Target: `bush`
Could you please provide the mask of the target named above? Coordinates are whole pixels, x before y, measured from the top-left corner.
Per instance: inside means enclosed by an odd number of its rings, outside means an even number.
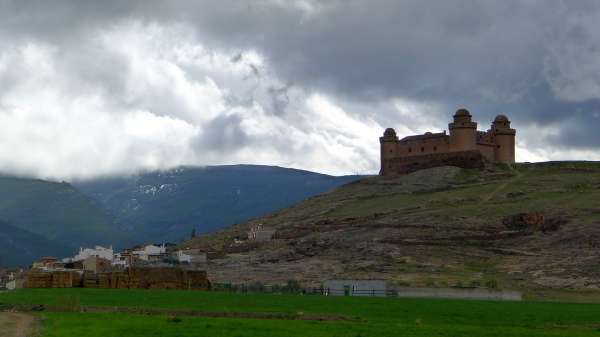
[[[265,286],[260,282],[255,282],[255,283],[248,285],[248,291],[251,292],[264,292],[265,290]]]
[[[496,289],[498,288],[498,284],[496,280],[494,279],[490,279],[485,282],[485,286],[490,289]]]
[[[301,287],[300,283],[296,280],[288,280],[283,290],[286,292],[293,293],[298,293],[301,291]]]

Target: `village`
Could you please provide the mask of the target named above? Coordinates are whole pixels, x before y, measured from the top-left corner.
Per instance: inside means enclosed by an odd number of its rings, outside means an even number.
[[[208,289],[210,284],[206,276],[206,253],[194,249],[182,250],[175,249],[175,244],[151,244],[115,252],[112,247],[96,246],[92,248],[81,248],[75,256],[61,259],[51,256],[46,256],[33,263],[29,269],[17,269],[0,271],[0,286],[10,290],[25,288],[159,288],[186,289]]]
[[[60,259],[54,256],[44,256],[27,268],[16,268],[8,269],[0,266],[0,289],[12,290],[26,288],[144,288],[209,290],[211,284],[207,277],[207,269],[209,252],[191,248],[181,249],[174,243],[153,243],[116,251],[113,247],[96,246],[92,248],[82,248],[73,256]],[[248,230],[247,238],[233,240],[231,248],[249,243],[267,242],[273,239],[276,230],[262,224],[255,224]]]

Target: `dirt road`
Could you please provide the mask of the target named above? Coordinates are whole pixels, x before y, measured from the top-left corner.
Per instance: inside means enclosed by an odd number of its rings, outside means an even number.
[[[0,337],[27,337],[32,331],[34,321],[34,317],[30,315],[21,313],[4,312],[0,312]]]

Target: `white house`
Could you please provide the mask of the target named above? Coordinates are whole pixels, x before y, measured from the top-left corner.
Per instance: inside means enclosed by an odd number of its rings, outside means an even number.
[[[207,263],[207,254],[197,249],[188,249],[186,250],[178,250],[175,255],[178,262],[181,263],[195,264],[202,263]]]
[[[113,266],[125,269],[129,267],[131,254],[120,253],[116,253],[113,257],[112,262],[111,262]]]
[[[250,241],[261,242],[265,242],[270,241],[273,237],[276,231],[273,229],[260,223],[252,226],[248,232],[248,238]]]
[[[63,262],[71,262],[82,261],[90,257],[97,257],[105,259],[111,261],[113,260],[113,249],[111,245],[109,248],[107,248],[100,246],[95,246],[95,248],[80,248],[79,253],[72,258],[63,259]]]
[[[387,296],[387,291],[386,282],[383,280],[329,280],[324,282],[323,286],[325,295],[330,296],[364,296],[383,297]]]
[[[164,256],[166,253],[166,247],[164,244],[159,246],[155,245],[147,245],[140,249],[132,251],[133,256],[141,260],[146,261],[152,260],[152,259],[157,257]]]

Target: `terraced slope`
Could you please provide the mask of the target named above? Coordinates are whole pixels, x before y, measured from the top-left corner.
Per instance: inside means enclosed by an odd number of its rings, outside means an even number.
[[[483,285],[530,289],[595,289],[600,287],[600,164],[581,162],[518,164],[513,167],[501,166],[483,171],[467,170],[449,167],[421,171],[392,180],[373,177],[349,184],[266,217],[182,244],[219,252],[221,257],[211,261],[211,279],[218,282],[254,282],[277,283],[292,279],[315,285],[329,278],[382,278],[401,285]],[[259,222],[276,227],[278,239],[266,244],[234,244],[234,238],[245,238],[248,226]],[[513,216],[525,212],[527,216]]]

